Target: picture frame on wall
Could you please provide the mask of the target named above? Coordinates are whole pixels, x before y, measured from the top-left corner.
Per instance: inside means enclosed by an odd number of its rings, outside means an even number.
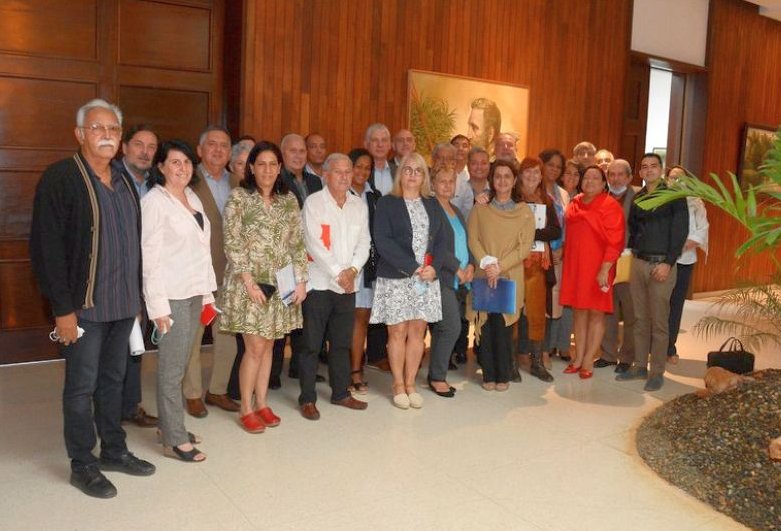
[[[485,148],[493,159],[493,138],[500,133],[511,133],[517,137],[517,153],[519,160],[525,156],[527,149],[530,88],[524,86],[487,80],[411,69],[408,73],[408,124],[416,140],[416,150],[428,158],[436,143],[449,142],[456,134],[462,134],[469,138],[473,147],[477,146]]]
[[[667,163],[666,159],[667,153],[667,148],[665,147],[654,147],[653,149],[652,147],[652,152],[660,157],[662,162],[662,167],[665,168],[667,167]]]
[[[743,187],[763,184],[766,180],[762,175],[760,169],[776,139],[777,128],[769,125],[745,123],[742,131],[740,156],[737,175],[739,181]]]

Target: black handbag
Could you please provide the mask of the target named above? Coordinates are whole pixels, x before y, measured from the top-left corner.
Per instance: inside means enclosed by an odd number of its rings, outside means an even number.
[[[737,374],[746,374],[754,371],[755,355],[745,350],[741,341],[734,337],[729,337],[722,345],[718,351],[712,351],[707,354],[707,367],[720,367]]]

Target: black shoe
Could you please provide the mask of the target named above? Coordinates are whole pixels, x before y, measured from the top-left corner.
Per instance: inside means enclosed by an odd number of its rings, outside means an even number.
[[[299,378],[298,371],[296,370],[289,369],[288,373],[288,377],[292,379],[297,379]]]
[[[139,476],[149,476],[155,473],[156,467],[152,464],[136,457],[130,451],[118,458],[111,458],[101,457],[99,461],[99,466],[102,471],[113,471],[122,472],[130,475]]]
[[[614,370],[615,373],[619,374],[624,373],[630,369],[631,365],[630,363],[621,362],[616,365],[616,366]]]
[[[448,366],[448,370],[456,370],[458,369],[458,365],[451,359],[449,362]]]
[[[326,381],[325,377],[319,374],[317,374],[316,377],[316,383],[322,383]]]
[[[98,498],[111,498],[117,496],[117,491],[115,487],[100,471],[97,465],[92,464],[71,472],[70,484],[77,488],[87,495]]]
[[[281,388],[281,380],[278,376],[276,377],[272,376],[269,380],[268,388],[272,390],[277,390]]]
[[[604,368],[609,366],[613,366],[617,365],[618,362],[614,361],[608,361],[601,358],[594,362],[594,367],[597,368]]]
[[[522,381],[522,378],[520,372],[518,368],[514,368],[512,371],[511,380],[513,382],[518,383]]]
[[[664,383],[664,379],[662,374],[657,374],[653,375],[649,375],[643,390],[650,392],[660,390]]]
[[[459,352],[455,354],[455,362],[459,364],[463,364],[466,363],[467,359],[466,355],[467,354]]]
[[[441,397],[449,398],[454,396],[455,392],[454,388],[450,385],[448,391],[441,392],[443,391],[438,391],[433,385],[431,381],[429,381],[428,384],[431,391]]]
[[[554,379],[541,362],[537,361],[538,362],[533,362],[530,368],[530,374],[541,380],[545,382],[552,382]]]

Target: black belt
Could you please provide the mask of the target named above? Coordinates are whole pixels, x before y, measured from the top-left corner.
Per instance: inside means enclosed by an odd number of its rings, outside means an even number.
[[[650,254],[635,252],[633,255],[639,259],[646,261],[650,263],[660,263],[665,261],[667,257],[666,255],[658,254]]]

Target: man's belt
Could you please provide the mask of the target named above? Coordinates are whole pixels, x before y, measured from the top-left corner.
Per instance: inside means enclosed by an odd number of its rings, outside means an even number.
[[[634,252],[633,255],[639,259],[646,261],[650,263],[660,263],[666,260],[667,256],[662,254],[650,254],[646,253]]]

